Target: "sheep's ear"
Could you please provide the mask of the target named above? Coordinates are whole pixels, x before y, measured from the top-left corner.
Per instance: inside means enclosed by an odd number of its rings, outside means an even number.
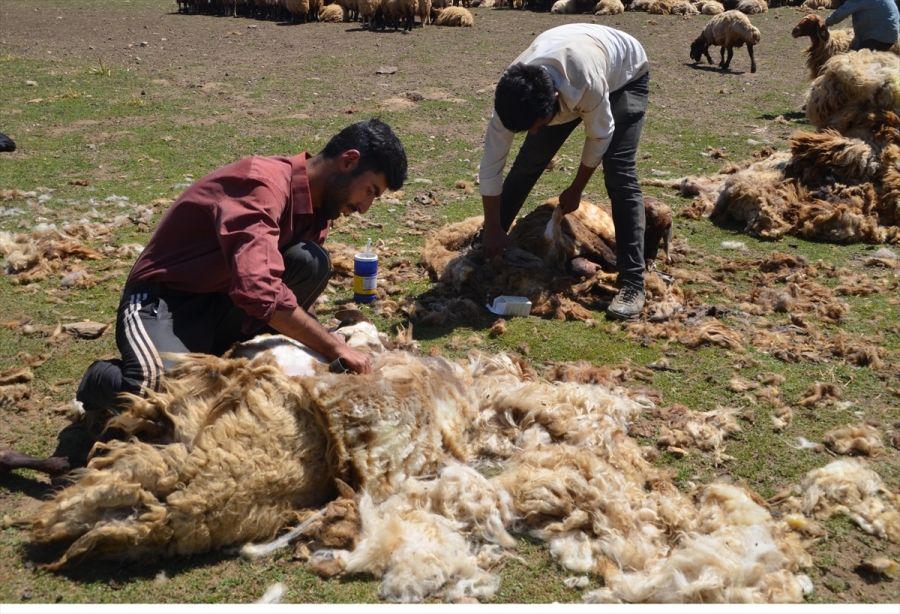
[[[817,31],[818,37],[821,41],[825,42],[830,38],[830,34],[827,26],[823,24]]]

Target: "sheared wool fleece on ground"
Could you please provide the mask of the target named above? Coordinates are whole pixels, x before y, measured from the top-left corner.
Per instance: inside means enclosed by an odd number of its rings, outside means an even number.
[[[33,520],[36,541],[70,543],[69,550],[50,568],[59,568],[84,555],[129,558],[185,554],[274,536],[282,528],[302,518],[309,565],[324,575],[364,572],[381,577],[380,595],[395,602],[416,602],[440,591],[450,601],[465,597],[491,599],[501,579],[491,571],[515,546],[514,533],[542,540],[565,569],[603,574],[606,587],[586,593],[586,601],[798,602],[812,585],[801,569],[811,563],[799,533],[772,515],[755,494],[738,484],[713,483],[682,494],[666,469],[654,467],[628,429],[643,412],[656,408],[650,397],[597,383],[547,382],[518,358],[477,352],[461,363],[415,356],[401,351],[383,351],[374,355],[372,376],[328,374],[322,364],[313,376],[288,377],[277,364],[269,342],[255,358],[186,355],[169,375],[165,392],[133,399],[121,427],[147,420],[164,428],[166,443],[119,442],[107,445],[73,483],[40,509]],[[727,419],[703,424],[711,441],[722,439],[713,430],[734,428]],[[486,462],[500,470],[489,480],[475,469]],[[884,517],[865,510],[856,513],[881,528]],[[818,513],[818,504],[805,501],[795,515]],[[595,382],[573,366],[573,379]]]

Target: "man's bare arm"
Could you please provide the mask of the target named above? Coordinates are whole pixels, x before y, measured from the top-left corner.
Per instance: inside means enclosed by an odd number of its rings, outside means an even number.
[[[292,310],[276,310],[269,323],[277,331],[302,343],[311,349],[322,354],[331,361],[341,358],[355,373],[368,374],[372,372],[369,357],[364,353],[347,345],[344,341],[337,336],[330,333],[313,317],[305,310],[298,306]]]

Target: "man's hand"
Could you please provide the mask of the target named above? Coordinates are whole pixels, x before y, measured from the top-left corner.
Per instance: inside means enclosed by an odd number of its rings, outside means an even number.
[[[579,208],[583,192],[595,170],[580,163],[578,170],[569,187],[562,192],[559,198],[559,205],[565,215],[575,211]]]
[[[348,368],[359,374],[371,374],[372,372],[369,356],[363,352],[349,346],[344,343],[338,350],[338,356]]]
[[[561,193],[559,197],[559,204],[564,214],[569,214],[575,211],[579,208],[582,197],[582,191],[572,186],[570,186]]]
[[[482,252],[486,258],[491,258],[495,256],[502,255],[506,249],[509,243],[509,239],[508,234],[499,227],[491,229],[485,226],[482,241]]]

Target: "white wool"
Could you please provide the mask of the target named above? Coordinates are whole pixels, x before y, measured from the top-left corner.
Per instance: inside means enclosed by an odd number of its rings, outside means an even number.
[[[577,572],[589,572],[593,567],[594,563],[590,541],[582,531],[572,531],[556,535],[549,540],[549,549],[552,556],[557,559],[560,565],[566,569]]]
[[[508,496],[503,497],[485,477],[469,466],[453,463],[443,469],[437,479],[432,481],[409,480],[406,486],[406,490],[410,497],[425,509],[462,524],[466,530],[489,542],[512,548],[516,541],[506,530],[505,526],[513,519]]]
[[[277,604],[281,602],[283,596],[287,590],[287,586],[281,582],[277,582],[269,587],[261,598],[255,603],[262,604]]]
[[[784,574],[785,557],[780,551],[768,527],[752,525],[743,527],[727,526],[707,535],[692,533],[685,535],[673,552],[646,572],[612,572],[605,577],[611,593],[587,594],[584,600],[607,599],[615,596],[626,602],[736,602],[759,603],[773,601],[800,601],[808,584],[790,573]]]
[[[247,543],[241,549],[241,554],[247,558],[254,559],[258,559],[268,555],[289,544],[302,534],[319,518],[324,515],[326,508],[323,508],[314,514],[296,528],[274,540],[265,544],[259,544]]]
[[[803,513],[822,520],[838,513],[844,513],[865,531],[891,541],[900,542],[900,513],[885,488],[880,477],[861,460],[841,459],[833,462],[822,468],[809,471],[803,481],[801,503]]]
[[[568,588],[586,588],[590,583],[589,577],[585,576],[571,576],[564,579],[563,582]]]
[[[700,526],[711,532],[724,524],[743,526],[762,525],[771,520],[771,516],[767,510],[753,500],[744,489],[732,485],[721,483],[713,483],[705,488],[701,497]]]
[[[499,578],[479,568],[476,559],[464,537],[460,534],[461,524],[421,509],[413,509],[403,497],[395,496],[376,506],[366,493],[359,499],[359,510],[362,521],[362,539],[354,551],[346,555],[346,572],[368,572],[382,577],[379,594],[392,602],[418,602],[450,583],[446,593],[452,598],[467,596],[490,600],[499,586]]]
[[[895,252],[888,248],[884,247],[877,250],[872,256],[873,258],[888,259],[896,260],[900,257]]]
[[[745,243],[741,241],[722,241],[722,248],[727,249],[741,251],[747,251],[747,247]]]
[[[822,444],[814,442],[808,440],[804,437],[801,436],[796,438],[798,444],[792,447],[799,450],[808,449],[813,449],[817,450],[822,448]]]

